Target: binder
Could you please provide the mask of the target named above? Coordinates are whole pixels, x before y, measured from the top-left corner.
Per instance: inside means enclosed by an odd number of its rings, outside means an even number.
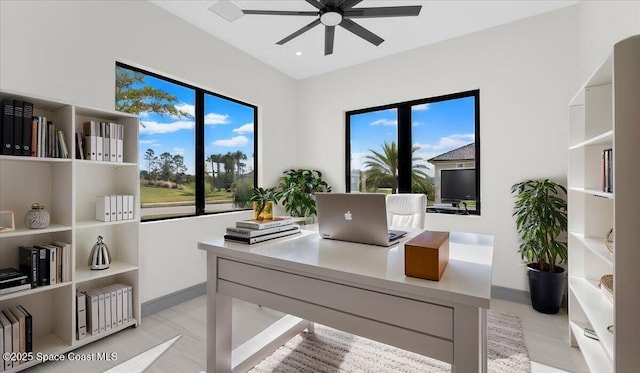
[[[130,220],[135,219],[134,214],[135,209],[133,195],[129,195],[127,196],[129,201],[128,203],[129,213],[128,215]]]
[[[116,195],[116,220],[119,221],[123,220],[123,195]]]
[[[129,209],[128,202],[129,204],[129,199],[127,195],[123,195],[122,198],[122,220],[129,220]]]
[[[0,323],[2,327],[3,331],[3,342],[4,348],[3,352],[11,352],[13,348],[12,347],[12,325],[8,318],[4,314],[3,312],[0,312]],[[9,370],[14,366],[11,359],[4,359],[4,366],[5,370]]]
[[[116,328],[118,325],[118,318],[117,308],[118,304],[117,297],[117,288],[111,285],[110,286],[106,286],[104,289],[105,291],[110,292],[111,296],[111,328]]]
[[[37,269],[38,267],[38,286],[44,286],[49,285],[49,264],[50,258],[48,257],[49,253],[48,249],[39,245],[35,246],[39,251]]]
[[[118,139],[117,126],[119,126],[115,123],[108,123],[109,129],[110,141],[109,139],[110,151],[110,159],[108,159],[112,162],[117,162],[117,137]]]
[[[24,100],[23,105],[22,140],[22,156],[31,156],[32,129],[33,111],[33,104],[25,101]]]
[[[56,274],[57,272],[56,255],[56,251],[55,247],[48,245],[46,245],[47,249],[48,249],[49,267],[48,266],[49,272],[49,285],[53,285],[57,283],[57,278]]]
[[[123,153],[123,149],[124,143],[123,145],[124,137],[124,125],[120,124],[116,124],[117,128],[117,132],[116,149],[117,162],[121,162],[120,163],[124,162]]]
[[[38,122],[37,117],[32,117],[31,122],[31,137],[30,142],[31,140],[30,149],[30,156],[32,157],[36,157],[37,155],[38,136],[37,134]]]
[[[112,285],[112,286],[116,291],[116,305],[117,325],[119,326],[123,325],[123,288],[120,286],[116,285]]]
[[[129,305],[128,300],[129,298],[128,289],[125,285],[121,284],[117,284],[122,288],[122,318],[123,324],[125,324],[129,322]]]
[[[102,152],[103,157],[102,160],[105,161],[110,161],[110,131],[109,124],[105,122],[100,122],[100,134],[102,137],[102,145],[103,143]]]
[[[9,99],[3,99],[1,102],[1,106],[2,114],[0,118],[1,119],[2,129],[1,137],[2,139],[2,150],[0,154],[5,155],[13,155],[13,119],[14,111],[13,100]]]
[[[110,198],[110,205],[111,221],[117,221],[117,196],[115,195],[111,195]]]
[[[22,155],[22,145],[23,137],[22,139],[23,117],[23,102],[20,100],[13,100],[14,113],[13,116],[13,146],[12,155]]]
[[[39,282],[38,271],[39,253],[39,249],[29,246],[19,246],[19,268],[21,272],[27,274],[32,288],[37,287]]]
[[[84,293],[86,297],[86,309],[87,331],[92,335],[97,335],[99,332],[98,307],[98,303],[99,299],[98,295],[91,292],[92,291],[88,291]]]
[[[78,292],[76,295],[76,309],[77,313],[76,318],[76,324],[77,328],[76,332],[76,336],[78,340],[85,338],[87,333],[87,318],[86,301],[86,297],[84,293]]]
[[[111,200],[110,196],[96,196],[96,220],[100,221],[109,222],[111,221]]]
[[[99,291],[104,294],[105,312],[105,330],[107,331],[111,330],[112,326],[112,317],[111,308],[112,310],[111,303],[112,302],[111,295],[111,291],[108,290],[104,288],[99,289]],[[112,300],[115,301],[115,299]]]

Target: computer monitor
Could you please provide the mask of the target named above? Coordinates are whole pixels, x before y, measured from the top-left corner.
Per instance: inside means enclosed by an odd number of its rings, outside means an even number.
[[[476,200],[476,169],[445,169],[440,171],[441,195],[441,200],[444,202],[451,202],[457,205],[457,202],[469,200]]]

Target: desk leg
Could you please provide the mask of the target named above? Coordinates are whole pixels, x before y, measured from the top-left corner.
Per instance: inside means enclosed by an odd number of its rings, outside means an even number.
[[[231,297],[217,293],[217,256],[207,252],[207,362],[207,372],[214,373],[226,373],[232,371],[231,361],[232,355],[232,306]]]
[[[452,365],[452,373],[471,372],[487,372],[487,350],[486,327],[486,311],[476,307],[456,306],[454,310],[454,357]]]

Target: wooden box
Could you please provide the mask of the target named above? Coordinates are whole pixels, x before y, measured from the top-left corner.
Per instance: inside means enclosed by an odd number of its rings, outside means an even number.
[[[429,231],[425,231],[405,243],[405,275],[408,276],[431,280],[440,280],[448,263],[449,255],[449,232]]]

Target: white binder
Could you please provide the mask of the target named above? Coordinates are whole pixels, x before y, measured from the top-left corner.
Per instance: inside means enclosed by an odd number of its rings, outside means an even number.
[[[123,220],[123,195],[117,195],[116,198],[116,220],[119,221]]]
[[[111,200],[110,196],[96,196],[96,220],[100,221],[109,222],[111,221]]]

